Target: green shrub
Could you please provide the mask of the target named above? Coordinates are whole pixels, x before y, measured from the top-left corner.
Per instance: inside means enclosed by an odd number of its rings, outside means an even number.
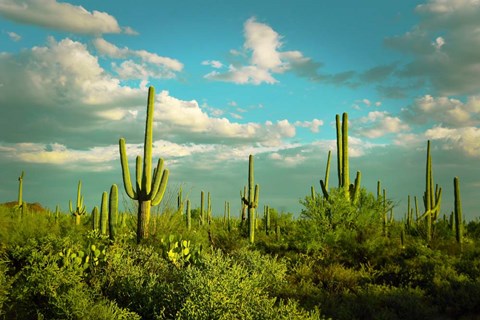
[[[251,258],[245,258],[241,263],[218,252],[207,257],[201,266],[186,269],[181,285],[185,301],[177,316],[178,319],[319,319],[318,313],[310,314],[300,309],[295,302],[287,302],[286,304],[278,303],[276,298],[269,296],[268,291],[271,284],[266,281],[272,280],[265,275],[267,270],[260,271],[252,264],[248,262]],[[250,271],[246,265],[251,265]]]

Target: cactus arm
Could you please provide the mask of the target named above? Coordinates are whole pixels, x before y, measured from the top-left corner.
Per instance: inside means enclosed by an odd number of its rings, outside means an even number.
[[[327,189],[323,180],[320,180],[320,184],[322,191],[323,194],[325,199],[328,201],[329,197],[329,194]]]
[[[120,156],[121,160],[122,173],[125,190],[125,191],[130,198],[135,200],[137,199],[137,195],[136,193],[133,189],[130,176],[130,172],[128,163],[128,159],[126,154],[125,139],[121,138],[119,141]]]
[[[255,191],[254,201],[252,205],[255,209],[256,208],[258,207],[259,195],[260,187],[257,183],[255,186],[255,190],[254,193]]]
[[[353,193],[352,198],[352,203],[355,204],[359,201],[358,200],[360,192],[361,176],[361,172],[359,171],[358,170],[356,176],[355,180]]]
[[[169,174],[169,170],[168,169],[164,169],[163,172],[158,190],[151,202],[151,205],[154,206],[158,205],[162,200],[168,183]]]
[[[73,201],[69,200],[69,210],[71,214],[74,214],[75,210],[74,212],[72,205],[72,202]]]
[[[143,170],[142,161],[142,157],[137,155],[136,160],[136,189],[137,195],[139,199],[145,200],[146,196],[144,187],[143,189],[142,187],[142,178]]]
[[[148,196],[153,199],[156,195],[158,192],[161,182],[162,175],[163,171],[163,166],[164,162],[162,158],[159,158],[157,164],[155,171],[154,169],[153,180],[153,186],[149,195]]]

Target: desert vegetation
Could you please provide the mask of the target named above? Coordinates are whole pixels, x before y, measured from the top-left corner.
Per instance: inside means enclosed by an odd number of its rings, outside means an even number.
[[[100,204],[90,209],[84,206],[79,182],[76,200],[65,213],[58,207],[53,211],[24,202],[22,188],[23,179],[28,179],[28,172],[19,176],[18,201],[0,206],[0,317],[4,319],[334,319],[474,319],[480,309],[480,221],[463,221],[459,178],[452,177],[455,193],[454,212],[447,214],[441,212],[442,187],[434,184],[432,155],[428,141],[425,168],[425,189],[420,206],[417,196],[408,199],[408,207],[402,220],[393,218],[393,206],[379,180],[375,193],[361,186],[361,171],[357,171],[354,182],[350,183],[348,151],[348,114],[337,115],[337,187],[332,187],[330,176],[331,151],[329,153],[324,177],[319,177],[321,193],[311,186],[311,192],[300,200],[303,209],[299,213],[278,212],[272,204],[260,209],[261,189],[254,179],[254,156],[249,156],[245,181],[239,182],[241,212],[230,212],[230,204],[226,201],[224,213],[212,212],[210,193],[200,192],[200,207],[192,209],[192,199],[185,199],[181,189],[168,189],[168,172],[161,158],[152,169],[152,132],[154,89],[149,89],[144,154],[136,158],[136,180],[131,180],[124,138],[120,139],[119,146],[125,193],[131,200],[123,210],[119,209],[119,191],[116,184],[99,196]],[[162,212],[157,208],[163,200]],[[163,197],[168,192],[175,197]]]

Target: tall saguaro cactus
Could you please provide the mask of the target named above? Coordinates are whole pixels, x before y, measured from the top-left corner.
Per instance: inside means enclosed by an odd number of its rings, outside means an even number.
[[[186,203],[186,222],[187,230],[190,231],[191,229],[191,224],[192,226],[191,219],[190,201],[191,200],[187,200]]]
[[[17,204],[18,208],[22,208],[23,206],[23,183],[24,171],[22,171],[22,172],[18,179],[19,183],[18,196],[18,200]]]
[[[108,221],[109,237],[111,241],[115,241],[116,235],[117,235],[118,217],[118,188],[116,184],[113,184],[111,187],[109,196]]]
[[[455,228],[456,240],[460,247],[460,249],[462,249],[463,241],[463,224],[462,209],[460,193],[459,178],[455,176],[454,181],[454,208]]]
[[[348,201],[352,202],[354,204],[357,202],[360,192],[361,175],[360,171],[357,171],[354,184],[350,184],[349,167],[348,142],[348,114],[344,112],[340,121],[340,115],[336,114],[336,128],[337,150],[337,167],[339,188],[344,190],[345,195]],[[328,192],[328,181],[330,161],[330,154],[329,152],[325,181],[321,180],[320,182],[324,196],[328,200],[329,195]]]
[[[423,199],[425,208],[425,213],[418,218],[418,220],[426,219],[426,224],[427,230],[426,235],[426,239],[429,243],[432,240],[433,226],[440,212],[441,198],[442,192],[442,188],[437,185],[434,192],[433,187],[434,183],[433,178],[432,164],[431,151],[431,145],[428,139],[427,146],[426,173],[426,185]]]
[[[248,183],[248,200],[244,195],[243,199],[242,199],[248,209],[248,231],[249,239],[250,243],[254,243],[255,219],[255,210],[258,206],[259,194],[259,185],[254,185],[254,164],[253,155],[250,155],[249,158]]]
[[[107,235],[108,229],[107,230],[109,217],[108,206],[108,197],[107,192],[103,192],[102,194],[100,214],[100,233],[103,235]]]
[[[163,170],[163,158],[159,158],[156,169],[153,170],[153,177],[152,174],[152,151],[153,129],[154,102],[155,92],[153,87],[150,87],[148,93],[146,125],[144,139],[144,157],[137,156],[136,161],[136,187],[134,191],[131,181],[127,155],[126,152],[125,139],[121,138],[119,142],[123,180],[126,193],[132,199],[138,201],[137,244],[148,237],[150,216],[151,207],[158,205],[162,201],[168,181],[169,172],[168,169]]]
[[[71,199],[69,202],[69,209],[71,213],[75,218],[75,224],[79,226],[80,222],[81,216],[85,215],[86,211],[85,205],[83,203],[83,195],[81,195],[81,191],[82,185],[81,181],[79,181],[77,189],[77,198],[76,202],[75,211],[73,208]]]

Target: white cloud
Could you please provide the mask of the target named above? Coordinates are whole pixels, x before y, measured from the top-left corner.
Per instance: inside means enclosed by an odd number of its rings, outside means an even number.
[[[319,128],[325,123],[321,120],[317,119],[313,119],[312,121],[299,121],[295,122],[295,126],[301,126],[299,127],[309,128],[312,133],[318,133],[320,129]]]
[[[207,65],[211,66],[216,69],[219,69],[223,67],[223,65],[220,61],[216,60],[206,60],[201,62],[202,65]]]
[[[404,132],[410,130],[409,126],[403,122],[400,118],[391,116],[388,112],[373,111],[368,113],[368,115],[355,120],[355,127],[354,132],[362,136],[370,138],[377,138],[382,137],[388,134],[395,133],[399,133]]]
[[[275,161],[278,164],[284,167],[295,167],[300,165],[307,160],[307,157],[299,153],[297,153],[293,155],[285,154],[281,154],[277,152],[272,152],[274,153],[269,154],[268,158]]]
[[[476,125],[480,123],[480,97],[474,96],[469,97],[466,103],[459,100],[442,96],[443,97],[434,97],[430,95],[426,95],[416,99],[414,104],[403,110],[403,115],[409,122],[418,123],[426,123],[430,122],[437,123],[441,123],[446,126],[457,127],[461,127],[471,125]]]
[[[94,10],[91,13],[81,6],[77,6],[67,3],[54,0],[25,0],[20,2],[11,0],[2,0],[0,3],[0,15],[6,18],[20,23],[37,25],[43,27],[77,33],[90,34],[115,33],[121,33],[122,30],[115,18],[107,13]],[[127,27],[124,32],[131,34],[133,30]]]
[[[174,78],[176,72],[182,71],[183,65],[180,61],[143,50],[132,50],[126,47],[120,48],[102,38],[97,38],[93,40],[94,46],[101,55],[116,59],[129,59],[118,64],[112,62],[112,67],[122,79],[142,79],[144,80],[151,78]],[[136,59],[137,61],[131,60]]]
[[[14,32],[7,32],[7,34],[10,38],[12,41],[17,42],[21,40],[22,38],[21,36]]]
[[[318,75],[317,70],[321,64],[315,62],[298,50],[292,51],[281,51],[283,45],[281,41],[282,37],[268,25],[264,23],[257,22],[255,18],[250,18],[244,24],[244,36],[243,53],[236,50],[230,50],[231,56],[247,58],[248,62],[244,63],[230,64],[227,71],[221,71],[214,70],[204,76],[207,79],[220,81],[231,82],[238,84],[251,84],[258,85],[263,83],[274,84],[279,81],[273,75],[283,73],[287,71],[291,71],[299,75],[316,81],[321,80],[327,80],[333,83],[342,82],[346,81],[350,76],[345,77],[337,75]],[[218,69],[218,66],[223,65],[220,61],[215,61],[215,66],[211,60],[207,60],[201,63],[207,65],[209,64]]]
[[[452,128],[446,128],[441,126],[437,126],[426,131],[425,135],[428,139],[439,140],[443,141],[442,146],[445,149],[453,149],[462,151],[466,155],[478,158],[480,158],[480,128],[474,127]]]
[[[242,119],[244,118],[240,115],[235,113],[230,113],[230,116],[235,119]]]
[[[478,34],[478,21],[480,21],[480,2],[476,0],[430,0],[426,3],[417,6],[416,11],[421,21],[409,31],[401,35],[386,39],[385,43],[395,49],[412,55],[412,60],[396,73],[405,78],[417,78],[421,81],[425,80],[429,82],[438,93],[445,96],[467,94],[476,94],[480,85],[480,65],[477,54],[480,50],[480,38]]]
[[[212,80],[231,82],[238,84],[251,84],[258,85],[262,83],[273,84],[278,82],[271,74],[268,70],[262,69],[255,66],[245,66],[238,68],[230,64],[228,72],[223,72],[213,71],[203,76],[207,79]]]
[[[155,119],[160,122],[159,127],[172,134],[189,133],[187,134],[196,133],[198,139],[202,137],[210,139],[229,139],[233,141],[255,141],[265,146],[277,146],[282,144],[282,140],[288,138],[295,136],[295,127],[286,120],[282,120],[275,123],[268,121],[264,124],[254,123],[239,124],[231,121],[226,118],[211,117],[204,111],[200,107],[196,100],[186,101],[170,96],[168,91],[162,91],[157,96],[155,114]]]

